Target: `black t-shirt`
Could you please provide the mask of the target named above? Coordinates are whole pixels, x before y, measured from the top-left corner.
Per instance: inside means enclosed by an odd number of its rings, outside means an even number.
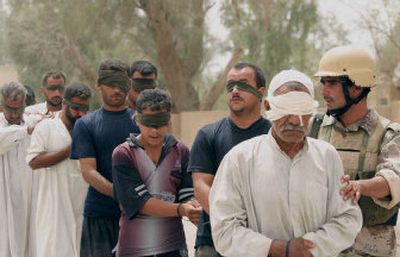
[[[267,134],[272,124],[268,120],[261,118],[249,127],[245,129],[241,129],[234,124],[230,118],[225,118],[214,123],[204,126],[198,133],[191,149],[188,170],[190,172],[201,172],[215,175],[220,163],[227,152],[236,145],[246,140],[263,134]],[[210,223],[208,214],[203,211],[199,221],[196,240],[196,246],[205,245],[213,246]]]
[[[86,115],[76,121],[73,132],[70,159],[91,158],[95,158],[98,172],[108,180],[112,182],[112,153],[115,147],[124,142],[129,137],[130,133],[138,133],[139,129],[132,120],[132,111],[126,109],[122,111],[115,112],[107,111],[103,107],[94,112]],[[112,197],[105,195],[99,192],[90,185],[85,202],[84,212],[84,216],[91,217],[120,217],[120,210],[118,204]]]

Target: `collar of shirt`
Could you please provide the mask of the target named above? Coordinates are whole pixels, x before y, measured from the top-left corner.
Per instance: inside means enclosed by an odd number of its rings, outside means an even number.
[[[163,148],[169,149],[169,148],[174,146],[179,142],[170,134],[166,134],[164,143]],[[133,132],[127,140],[130,146],[133,147],[139,147],[144,149],[144,146],[140,143],[134,133],[133,135]]]
[[[163,161],[163,160],[169,152],[171,148],[176,146],[178,142],[171,134],[166,134],[164,143],[161,150],[161,154],[159,158],[158,163],[157,165]],[[140,143],[134,134],[130,134],[130,136],[127,140],[130,147],[135,148],[139,148],[137,147],[144,149],[143,145]]]
[[[360,130],[358,129],[362,129],[364,130],[370,135],[373,133],[379,121],[379,117],[375,110],[371,109],[369,109],[367,115],[361,120],[347,127],[344,127],[341,122],[340,122],[332,116],[325,116],[325,117],[321,125],[324,126],[329,126],[333,125],[333,127],[341,132],[345,133],[346,132],[354,132]]]
[[[276,141],[272,134],[272,128],[267,135],[267,139],[271,142],[271,145],[279,151],[285,156],[290,159],[288,155],[282,150]],[[301,157],[302,154],[308,151],[308,142],[309,138],[307,137],[305,137],[304,140],[304,144],[302,148],[300,150],[292,160],[293,161],[298,158]]]

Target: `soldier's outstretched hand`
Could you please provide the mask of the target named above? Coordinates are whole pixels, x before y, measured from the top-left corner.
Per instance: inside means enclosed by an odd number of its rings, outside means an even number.
[[[344,186],[340,191],[340,195],[341,194],[344,200],[346,200],[350,199],[354,204],[357,203],[361,195],[359,181],[355,180],[350,180],[350,176],[348,175],[344,175],[341,179],[341,183],[345,185]]]

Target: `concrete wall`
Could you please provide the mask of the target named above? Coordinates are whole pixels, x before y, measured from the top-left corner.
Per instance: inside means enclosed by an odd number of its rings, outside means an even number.
[[[183,112],[179,114],[174,114],[172,117],[172,132],[175,136],[181,140],[190,148],[199,129],[205,125],[216,121],[228,115],[228,111],[197,111],[193,112]]]

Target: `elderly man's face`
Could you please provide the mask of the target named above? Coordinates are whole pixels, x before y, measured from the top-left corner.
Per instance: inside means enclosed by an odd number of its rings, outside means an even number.
[[[10,125],[17,125],[21,124],[23,118],[23,114],[25,106],[25,101],[23,98],[18,100],[5,99],[3,105],[3,110],[5,118]]]
[[[272,128],[277,136],[286,143],[298,143],[303,141],[308,132],[308,126],[311,115],[305,115],[301,116],[303,126],[301,124],[300,117],[296,115],[287,115],[278,120],[272,122],[273,126]]]

